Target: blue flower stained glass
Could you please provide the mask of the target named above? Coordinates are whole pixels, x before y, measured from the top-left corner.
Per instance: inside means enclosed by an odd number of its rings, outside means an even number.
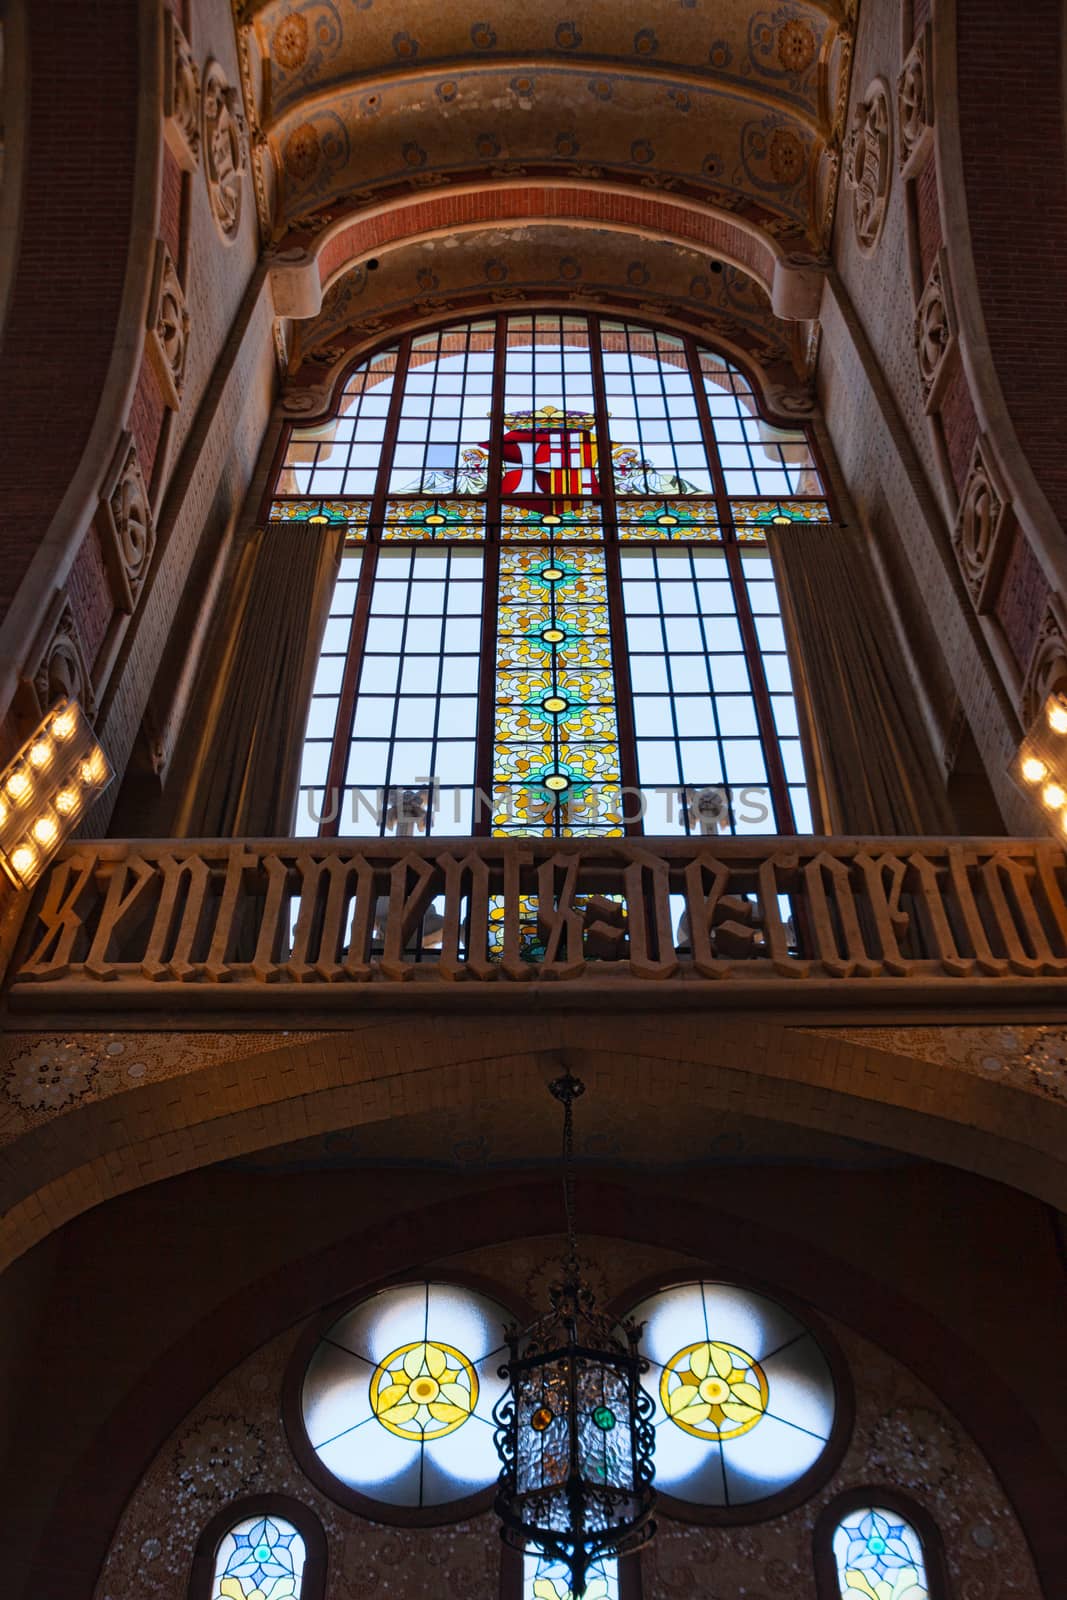
[[[236,1524],[222,1539],[216,1555],[212,1600],[291,1600],[299,1600],[306,1551],[304,1541],[298,1530],[285,1520],[268,1515],[250,1518]]]
[[[917,1532],[902,1515],[883,1508],[862,1508],[843,1519],[835,1532],[833,1546],[842,1600],[929,1600],[929,1590],[922,1544]]]

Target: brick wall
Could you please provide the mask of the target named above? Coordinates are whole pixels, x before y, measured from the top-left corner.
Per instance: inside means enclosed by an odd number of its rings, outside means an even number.
[[[19,258],[0,355],[0,502],[0,617],[4,613],[49,526],[86,447],[110,362],[127,262],[125,243],[130,231],[137,140],[138,8],[135,0],[54,0],[25,7],[34,93],[29,97],[24,200]]]
[[[1028,0],[1017,20],[1010,20],[999,0],[969,0],[957,5],[960,126],[968,211],[975,266],[992,361],[1021,446],[1058,519],[1067,522],[1067,451],[1064,447],[1063,420],[1067,412],[1067,336],[1061,311],[1067,300],[1067,169],[1065,165],[1061,39],[1062,8],[1058,0]]]
[[[1025,673],[1047,605],[1049,586],[1025,533],[1017,526],[1013,533],[1011,545],[996,601],[994,611],[1020,669]]]

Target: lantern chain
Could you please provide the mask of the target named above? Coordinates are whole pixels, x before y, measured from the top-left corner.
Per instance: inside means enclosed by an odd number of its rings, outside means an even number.
[[[551,1094],[564,1106],[562,1145],[564,1203],[567,1235],[567,1252],[564,1264],[567,1276],[578,1282],[579,1267],[576,1236],[573,1161],[573,1104],[585,1091],[584,1082],[568,1070],[549,1085]]]

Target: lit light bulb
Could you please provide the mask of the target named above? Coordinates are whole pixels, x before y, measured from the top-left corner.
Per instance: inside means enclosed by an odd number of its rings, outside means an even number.
[[[9,796],[18,803],[24,800],[29,794],[31,790],[31,781],[24,771],[18,770],[9,777],[6,787]]]
[[[76,717],[74,712],[68,709],[62,712],[57,716],[52,725],[52,731],[55,737],[60,740],[65,740],[71,736],[75,730],[76,724]]]
[[[1046,775],[1047,769],[1044,763],[1034,756],[1025,759],[1022,764],[1022,775],[1027,783],[1038,784]]]
[[[55,842],[58,836],[58,824],[52,816],[46,814],[40,817],[35,823],[32,830],[34,839],[45,849],[51,847]]]
[[[52,753],[51,746],[47,740],[41,739],[34,743],[29,750],[29,762],[37,769],[41,769],[48,764]]]
[[[22,844],[16,848],[11,857],[11,865],[15,873],[21,878],[25,878],[32,869],[36,861],[36,852],[27,844]]]
[[[77,790],[72,787],[65,787],[56,794],[54,803],[57,811],[63,816],[69,816],[77,809],[79,802],[79,796]]]
[[[1048,717],[1049,727],[1055,732],[1061,734],[1067,733],[1067,707],[1060,705],[1054,705],[1049,708]]]
[[[1067,803],[1067,792],[1059,783],[1049,782],[1042,791],[1042,800],[1051,809],[1059,809]]]

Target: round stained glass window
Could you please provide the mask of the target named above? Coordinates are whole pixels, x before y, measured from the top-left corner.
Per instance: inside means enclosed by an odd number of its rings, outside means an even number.
[[[503,1307],[477,1292],[442,1283],[421,1283],[384,1290],[349,1310],[330,1327],[313,1352],[304,1376],[300,1395],[301,1421],[313,1453],[331,1477],[355,1493],[397,1507],[432,1508],[463,1500],[492,1486],[499,1471],[491,1413],[505,1386],[497,1370],[508,1354],[502,1333],[513,1319]]]
[[[651,1366],[641,1381],[655,1402],[655,1474],[658,1491],[693,1505],[723,1508],[749,1506],[783,1492],[812,1469],[829,1445],[837,1408],[834,1378],[826,1355],[812,1332],[788,1310],[758,1293],[721,1282],[696,1282],[663,1290],[637,1305],[629,1315],[645,1324],[641,1347]]]

